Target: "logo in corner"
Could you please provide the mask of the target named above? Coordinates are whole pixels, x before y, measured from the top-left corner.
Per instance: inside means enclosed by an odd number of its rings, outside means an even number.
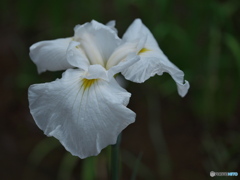
[[[210,174],[211,177],[214,177],[215,176],[215,172],[213,171],[211,171]]]

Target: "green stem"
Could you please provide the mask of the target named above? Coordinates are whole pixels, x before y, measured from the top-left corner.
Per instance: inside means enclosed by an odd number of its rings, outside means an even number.
[[[121,138],[121,134],[119,134],[117,141],[118,142],[114,145],[112,145],[111,150],[111,180],[118,180],[119,178],[119,150]]]

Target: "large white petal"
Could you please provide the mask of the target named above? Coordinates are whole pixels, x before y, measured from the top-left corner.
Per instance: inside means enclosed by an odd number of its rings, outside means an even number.
[[[80,45],[86,54],[86,55],[91,63],[92,64],[99,64],[105,67],[107,61],[114,50],[118,47],[121,42],[121,41],[114,30],[112,28],[97,22],[93,20],[89,23],[85,23],[84,25],[79,25],[75,27],[75,33],[74,40],[78,41],[81,43]]]
[[[141,50],[137,52],[140,57],[140,60],[128,68],[123,71],[122,73],[126,79],[136,82],[141,83],[145,81],[156,74],[160,75],[164,72],[169,73],[175,81],[177,85],[179,95],[183,97],[187,94],[189,87],[189,83],[185,80],[184,82],[184,73],[177,67],[172,63],[169,60],[164,54],[159,47],[156,41],[151,33],[147,27],[142,23],[140,19],[136,19],[130,26],[124,35],[122,40],[129,42],[137,39],[146,38],[145,44]]]
[[[81,78],[83,74],[83,71],[73,69],[69,69],[64,73],[62,78],[50,83],[40,84],[30,86],[29,91],[29,96],[30,110],[38,126],[43,130],[46,135],[55,137],[60,140],[60,141],[66,149],[74,155],[84,158],[99,154],[102,149],[110,144],[115,144],[119,133],[131,123],[135,122],[135,113],[126,108],[130,97],[130,93],[120,87],[114,79],[109,82],[100,79],[91,81]]]
[[[70,38],[62,38],[60,39],[44,41],[43,41],[33,44],[30,48],[30,56],[32,60],[36,65],[39,73],[44,72],[47,70],[52,71],[65,70],[69,68],[72,68],[73,66],[69,64],[66,57],[66,53],[69,45],[72,39]]]

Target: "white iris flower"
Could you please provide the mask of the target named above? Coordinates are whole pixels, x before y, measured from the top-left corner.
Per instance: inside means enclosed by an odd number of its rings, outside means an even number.
[[[114,20],[105,25],[94,21],[81,25],[77,25],[74,29],[74,37],[39,42],[30,46],[30,57],[37,66],[39,73],[49,70],[49,71],[66,70],[63,74],[61,79],[49,83],[37,84],[30,86],[29,91],[29,101],[31,114],[39,128],[43,130],[46,135],[53,136],[59,140],[68,151],[77,156],[84,158],[99,154],[102,149],[111,144],[115,144],[119,133],[130,124],[135,121],[135,113],[126,107],[129,101],[131,94],[117,84],[114,75],[120,72],[125,76],[125,78],[134,82],[143,82],[156,74],[160,75],[164,72],[168,72],[173,78],[177,84],[179,94],[184,97],[189,88],[189,83],[183,80],[184,73],[170,62],[160,49],[157,43],[149,30],[142,23],[140,19],[136,19],[128,29],[122,39],[118,38]]]

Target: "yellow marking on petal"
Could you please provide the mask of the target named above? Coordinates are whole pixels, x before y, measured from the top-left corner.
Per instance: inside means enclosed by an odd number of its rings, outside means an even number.
[[[146,48],[143,48],[138,52],[138,56],[139,55],[148,51],[152,51],[151,50]]]
[[[84,78],[82,81],[82,86],[84,89],[84,91],[92,86],[92,84],[96,82],[98,79],[88,79]]]

